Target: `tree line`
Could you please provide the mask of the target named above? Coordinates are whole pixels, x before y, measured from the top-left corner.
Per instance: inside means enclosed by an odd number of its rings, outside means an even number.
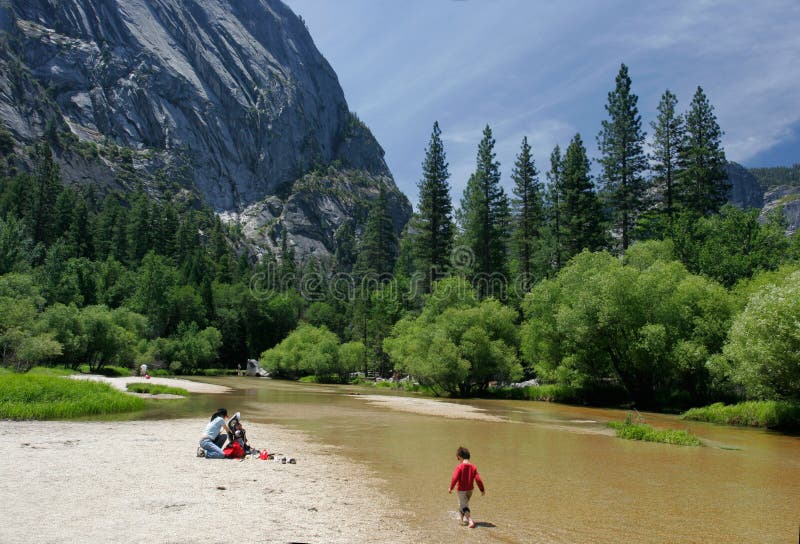
[[[361,270],[387,279],[360,293],[349,335],[331,321],[314,316],[306,321],[351,341],[348,357],[328,348],[324,376],[341,380],[356,369],[392,369],[411,374],[437,392],[461,395],[480,393],[494,384],[529,378],[573,388],[579,400],[613,399],[648,407],[686,405],[758,395],[797,396],[798,388],[785,383],[783,392],[758,386],[758,372],[777,362],[759,358],[746,360],[737,355],[754,332],[741,322],[756,319],[746,311],[761,288],[788,289],[800,252],[800,237],[787,238],[782,217],[775,215],[762,224],[756,210],[745,211],[725,204],[729,190],[719,124],[704,90],[698,87],[685,114],[677,110],[677,97],[667,89],[661,97],[648,143],[626,65],[621,66],[606,106],[607,116],[598,135],[599,174],[595,180],[583,140],[577,133],[563,151],[558,145],[549,153],[549,166],[543,176],[524,137],[511,172],[512,195],[503,189],[491,128],[486,126],[476,152],[476,165],[455,211],[450,193],[449,172],[441,129],[436,121],[424,155],[416,214],[398,241],[394,267],[391,253],[380,259],[363,259]],[[289,377],[315,373],[319,354],[302,356],[320,345],[289,340],[264,354],[264,364]],[[796,378],[800,362],[793,355],[780,362],[793,367]],[[376,236],[373,228],[365,230],[364,237]]]
[[[486,392],[491,385],[531,378],[572,388],[580,399],[621,398],[645,407],[695,403],[722,398],[797,395],[788,377],[770,385],[758,381],[769,373],[754,365],[798,365],[764,348],[771,358],[753,359],[750,335],[764,334],[738,322],[747,314],[757,324],[756,299],[766,315],[788,286],[800,254],[800,237],[787,238],[779,215],[759,223],[758,213],[724,205],[727,189],[720,129],[706,95],[699,86],[686,113],[677,113],[677,98],[667,90],[661,99],[648,143],[627,69],[623,64],[608,98],[607,114],[598,135],[599,173],[595,179],[581,134],[549,151],[547,168],[541,171],[526,137],[511,170],[512,194],[504,190],[491,127],[486,126],[477,149],[475,167],[456,210],[449,186],[450,173],[440,126],[435,123],[424,155],[416,213],[399,238],[393,228],[385,192],[380,189],[366,217],[349,220],[335,233],[336,253],[328,260],[297,260],[284,233],[280,252],[253,259],[236,227],[223,224],[210,209],[168,194],[98,192],[95,187],[64,186],[48,144],[28,149],[32,172],[14,172],[14,146],[0,136],[0,296],[7,311],[0,319],[2,362],[22,369],[40,363],[135,366],[141,362],[182,373],[213,367],[234,367],[255,356],[279,376],[345,380],[354,372],[408,373],[438,393],[465,395]]]

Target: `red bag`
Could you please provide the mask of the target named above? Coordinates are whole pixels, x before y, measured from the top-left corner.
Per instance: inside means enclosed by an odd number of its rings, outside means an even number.
[[[245,453],[241,445],[237,442],[233,442],[227,447],[223,451],[226,458],[244,458]]]

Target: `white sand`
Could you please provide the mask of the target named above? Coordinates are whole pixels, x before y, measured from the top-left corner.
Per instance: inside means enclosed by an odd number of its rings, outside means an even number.
[[[0,526],[0,543],[241,543],[304,542],[327,543],[397,543],[426,541],[403,523],[407,516],[379,488],[380,483],[367,469],[337,454],[333,448],[315,444],[301,433],[270,425],[247,423],[248,437],[254,445],[297,459],[297,465],[258,460],[211,460],[194,456],[205,419],[189,419],[142,422],[0,422],[0,502],[4,518]]]
[[[225,386],[192,381],[184,379],[150,377],[152,378],[138,377],[106,377],[101,375],[89,374],[75,374],[68,376],[68,378],[81,380],[102,382],[107,383],[122,391],[127,391],[127,385],[130,383],[144,383],[162,385],[173,387],[181,388],[191,393],[209,393],[216,394],[229,392],[231,389]],[[163,397],[163,395],[146,395],[150,397]]]

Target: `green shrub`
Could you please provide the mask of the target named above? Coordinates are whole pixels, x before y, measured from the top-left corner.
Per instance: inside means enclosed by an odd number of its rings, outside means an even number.
[[[682,419],[732,425],[788,429],[800,429],[800,405],[788,402],[776,401],[749,401],[731,405],[726,405],[722,403],[716,403],[709,406],[690,409],[682,415]]]
[[[154,394],[152,395],[161,394],[169,394],[185,396],[189,395],[188,391],[182,388],[173,387],[159,384],[137,382],[127,384],[127,390],[131,392]]]
[[[625,422],[609,422],[608,426],[614,429],[617,437],[626,439],[670,444],[688,446],[701,446],[702,444],[698,437],[684,430],[664,429],[656,429],[649,425],[641,423],[634,423],[629,416]]]
[[[14,374],[2,374],[0,381],[0,418],[15,419],[34,419],[39,420],[76,418],[83,416],[127,412],[144,409],[144,399],[126,394],[105,383],[73,380],[55,376]]]

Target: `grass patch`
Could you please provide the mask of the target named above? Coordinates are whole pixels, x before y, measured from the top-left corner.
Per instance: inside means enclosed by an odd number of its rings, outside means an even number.
[[[108,377],[129,377],[133,375],[133,371],[130,369],[125,367],[111,366],[104,366],[101,368],[92,370],[88,364],[82,364],[78,366],[78,371],[85,374],[90,373],[102,375]]]
[[[681,417],[686,420],[701,421],[721,424],[773,428],[780,429],[800,429],[800,405],[783,401],[749,401],[731,405],[726,405],[722,403],[716,403],[709,406],[689,409]]]
[[[38,420],[69,419],[83,416],[126,412],[144,409],[144,400],[117,390],[108,384],[67,379],[56,376],[13,374],[2,374],[0,381],[0,419],[29,419]]]
[[[157,394],[170,394],[184,396],[184,397],[189,395],[188,391],[182,388],[173,387],[160,384],[142,383],[127,383],[127,391],[138,393],[144,393],[156,395]]]
[[[626,439],[686,446],[701,446],[702,444],[698,437],[686,431],[670,429],[657,429],[647,424],[634,422],[630,413],[624,422],[609,422],[608,426],[614,429],[617,437]]]
[[[72,375],[76,373],[76,371],[63,367],[50,367],[36,366],[27,371],[27,375],[54,376],[67,376]]]

